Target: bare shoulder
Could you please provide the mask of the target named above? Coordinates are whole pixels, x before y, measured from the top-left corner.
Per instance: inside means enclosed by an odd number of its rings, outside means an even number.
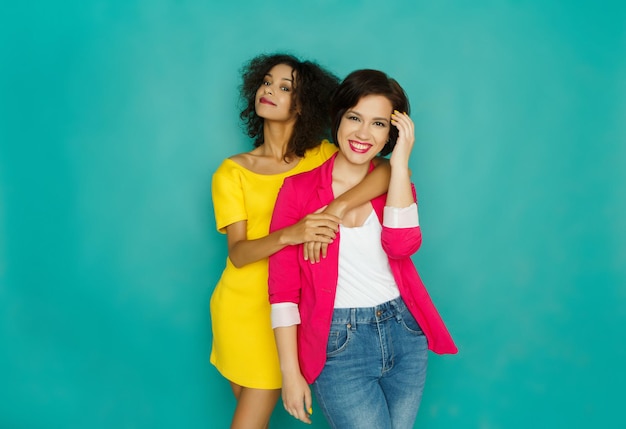
[[[252,152],[247,152],[243,153],[240,153],[229,157],[230,160],[247,169],[251,171],[254,164],[254,155],[252,155]]]
[[[230,156],[229,159],[244,168],[254,173],[261,175],[272,175],[281,174],[293,168],[298,163],[299,159],[291,162],[286,162],[282,159],[278,159],[274,157],[266,155],[259,147],[251,151]]]

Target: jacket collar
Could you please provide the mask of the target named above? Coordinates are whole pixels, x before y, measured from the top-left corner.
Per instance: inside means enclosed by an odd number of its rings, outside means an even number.
[[[337,156],[338,152],[335,152],[328,160],[319,167],[320,180],[318,182],[317,193],[320,200],[326,204],[334,199],[334,195],[332,189],[332,174],[335,160]]]

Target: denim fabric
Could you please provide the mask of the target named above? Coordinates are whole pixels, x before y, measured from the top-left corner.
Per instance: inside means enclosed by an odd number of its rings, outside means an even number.
[[[428,352],[426,337],[400,297],[376,307],[335,309],[327,347],[327,360],[322,372],[313,384],[316,399],[331,427],[335,429],[361,429],[365,428],[388,429],[408,429],[413,428],[422,395],[426,374]]]

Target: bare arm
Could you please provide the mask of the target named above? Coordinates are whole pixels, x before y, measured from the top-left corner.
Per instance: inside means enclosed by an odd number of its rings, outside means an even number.
[[[391,167],[390,162],[384,158],[375,158],[376,166],[373,171],[364,178],[360,183],[344,193],[331,202],[322,213],[332,214],[340,218],[347,212],[352,209],[358,207],[387,192],[390,183]]]
[[[247,239],[247,221],[239,221],[226,227],[229,258],[235,267],[239,268],[246,265],[266,258],[288,245],[295,245],[314,240],[324,243],[329,243],[333,241],[338,228],[339,219],[332,214],[309,214],[297,223],[273,232],[261,238]]]
[[[360,183],[344,193],[331,202],[321,213],[334,215],[340,219],[346,212],[363,204],[387,192],[390,183],[391,169],[390,162],[384,158],[375,158],[376,166],[373,171],[364,178]],[[314,263],[318,262],[327,255],[327,251],[328,243],[320,241],[310,241],[305,244],[304,249],[304,259]]]
[[[297,325],[275,328],[274,332],[279,358],[281,371],[283,380],[282,393],[283,404],[287,412],[291,415],[305,423],[311,423],[310,417],[312,409],[312,398],[310,388],[308,384],[302,375],[300,369],[297,348]]]
[[[400,208],[408,207],[415,202],[411,186],[410,173],[408,166],[409,159],[414,143],[414,124],[408,115],[395,111],[392,115],[392,124],[397,127],[399,131],[398,140],[390,158],[391,174],[386,202],[386,206]]]

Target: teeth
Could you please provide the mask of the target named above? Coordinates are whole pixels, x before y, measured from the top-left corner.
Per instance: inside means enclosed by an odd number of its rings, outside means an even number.
[[[354,142],[353,140],[352,144],[354,148],[362,150],[366,150],[372,145],[360,143],[358,142]]]

